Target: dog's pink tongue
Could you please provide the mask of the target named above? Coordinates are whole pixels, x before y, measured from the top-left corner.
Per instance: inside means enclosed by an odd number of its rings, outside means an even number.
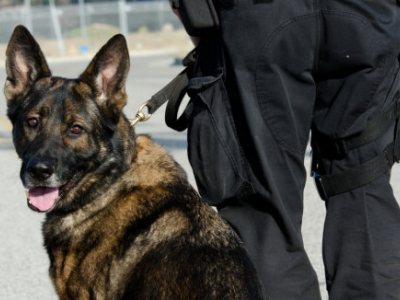
[[[50,210],[55,204],[57,199],[59,195],[59,188],[41,187],[37,187],[29,190],[29,203],[40,211],[43,212]]]

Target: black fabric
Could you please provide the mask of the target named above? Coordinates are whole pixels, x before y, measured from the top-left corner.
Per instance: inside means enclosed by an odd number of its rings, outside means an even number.
[[[312,141],[313,150],[316,152],[332,159],[340,159],[345,157],[349,151],[368,144],[376,140],[388,131],[393,125],[399,117],[400,112],[398,111],[399,101],[399,95],[392,101],[393,103],[377,116],[369,120],[364,131],[357,135],[335,140],[333,140],[319,133],[316,129],[313,130]],[[400,84],[400,78],[398,78],[399,82]]]
[[[214,2],[216,6],[219,10],[228,10],[233,9],[235,4],[235,0],[214,0]]]
[[[397,160],[399,148],[397,139],[398,125],[400,114],[400,94],[398,91],[391,104],[377,116],[369,120],[365,129],[358,135],[337,140],[332,140],[321,135],[314,129],[311,143],[313,150],[312,176],[315,178],[316,185],[321,199],[326,200],[331,196],[350,191],[363,186],[371,182],[390,170],[392,166]],[[331,159],[342,159],[346,157],[350,150],[356,149],[375,141],[388,132],[391,128],[394,130],[393,141],[384,151],[374,158],[351,169],[346,171],[329,175],[321,175],[318,171],[318,161],[322,156]],[[392,89],[398,90],[399,83],[396,81]],[[400,81],[400,76],[396,76],[396,80]]]
[[[207,40],[203,40],[198,49],[196,65],[194,67],[193,76],[190,80],[188,87],[188,94],[192,97],[189,106],[192,112],[189,118],[188,141],[188,156],[194,172],[199,192],[212,205],[219,206],[239,194],[243,194],[252,189],[248,177],[247,164],[242,160],[243,152],[239,143],[235,126],[232,116],[232,109],[228,99],[224,81],[224,72],[225,66],[222,51],[222,46],[217,35]]]
[[[396,106],[397,116],[398,118],[396,123],[395,125],[395,129],[394,148],[394,158],[395,162],[400,162],[400,93],[398,93],[397,96],[397,108]]]
[[[330,174],[332,175],[319,176],[321,175],[314,173],[316,183],[320,196],[323,200],[327,200],[332,196],[347,192],[366,185],[370,183],[389,171],[394,163],[394,157],[393,144],[390,144],[387,150],[376,157],[345,172]]]
[[[172,2],[174,8],[178,9],[180,17],[185,29],[189,35],[194,36],[207,36],[215,32],[219,27],[219,19],[216,10],[214,6],[213,0],[204,0],[200,1],[196,0],[175,0]]]
[[[214,46],[222,45],[222,55],[198,57],[200,62],[206,62],[207,68],[198,64],[196,68],[206,72],[198,72],[192,83],[197,87],[203,86],[202,77],[215,77],[213,84],[206,84],[207,88],[191,89],[193,110],[188,133],[190,159],[202,195],[206,201],[217,206],[221,214],[237,231],[247,246],[264,287],[264,293],[269,300],[320,299],[318,280],[304,249],[301,232],[303,209],[303,190],[306,178],[304,158],[311,127],[332,141],[360,134],[371,120],[391,104],[394,95],[390,95],[399,68],[400,40],[400,8],[395,1],[310,0],[298,1],[287,0],[271,1],[236,0],[233,9],[220,10],[221,38],[215,40]],[[331,300],[365,300],[400,299],[400,211],[389,182],[391,172],[387,172],[368,184],[329,198],[326,202],[327,214],[324,231],[323,248],[327,287]],[[348,171],[380,155],[393,140],[393,127],[372,142],[352,150],[342,159],[322,157],[318,163],[322,175],[328,175]],[[208,194],[207,182],[213,182],[213,192]]]

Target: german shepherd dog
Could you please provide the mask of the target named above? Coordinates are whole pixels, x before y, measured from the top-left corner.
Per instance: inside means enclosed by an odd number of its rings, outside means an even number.
[[[7,78],[4,89],[8,107],[8,115],[13,125],[13,140],[22,164],[20,175],[23,185],[28,191],[28,206],[35,211],[47,212],[43,227],[44,243],[50,259],[50,276],[60,299],[169,299],[227,299],[231,300],[262,299],[258,280],[241,242],[232,229],[203,201],[189,184],[181,167],[158,145],[147,136],[137,136],[122,110],[127,100],[125,81],[129,68],[129,57],[125,39],[122,35],[116,35],[103,46],[79,78],[69,79],[52,76],[40,47],[26,28],[17,26],[11,38],[6,53]]]

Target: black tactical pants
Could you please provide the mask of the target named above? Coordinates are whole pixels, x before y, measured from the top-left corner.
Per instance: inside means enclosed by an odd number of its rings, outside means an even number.
[[[399,69],[400,39],[400,6],[396,0],[219,0],[224,63],[223,81],[201,90],[201,100],[197,100],[189,129],[189,156],[202,194],[207,201],[218,207],[221,214],[237,231],[247,246],[264,287],[265,295],[269,300],[309,300],[320,299],[318,279],[304,250],[301,232],[303,208],[303,190],[307,174],[303,163],[311,127],[333,139],[346,137],[363,131],[368,120],[388,106],[392,100],[387,98],[391,89],[395,88],[394,78]],[[368,185],[329,198],[326,202],[327,213],[323,241],[323,254],[326,271],[326,281],[331,300],[379,300],[400,299],[400,210],[389,183],[390,174],[386,173]],[[327,174],[348,170],[376,156],[391,142],[394,132],[389,132],[376,141],[351,152],[343,159],[323,159],[320,163]]]

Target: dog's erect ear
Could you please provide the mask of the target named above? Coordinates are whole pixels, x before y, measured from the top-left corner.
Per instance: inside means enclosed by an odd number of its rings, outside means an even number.
[[[24,26],[20,25],[15,28],[8,45],[6,52],[6,62],[7,78],[4,89],[4,93],[8,102],[9,107],[26,94],[31,84],[32,84],[40,78],[52,76],[41,49],[38,44],[28,30]]]
[[[125,38],[120,34],[113,37],[100,49],[87,68],[80,77],[80,79],[91,87],[96,93],[96,100],[102,110],[102,113],[115,124],[117,123],[122,113],[122,110],[126,103],[125,81],[129,70],[129,54]]]

